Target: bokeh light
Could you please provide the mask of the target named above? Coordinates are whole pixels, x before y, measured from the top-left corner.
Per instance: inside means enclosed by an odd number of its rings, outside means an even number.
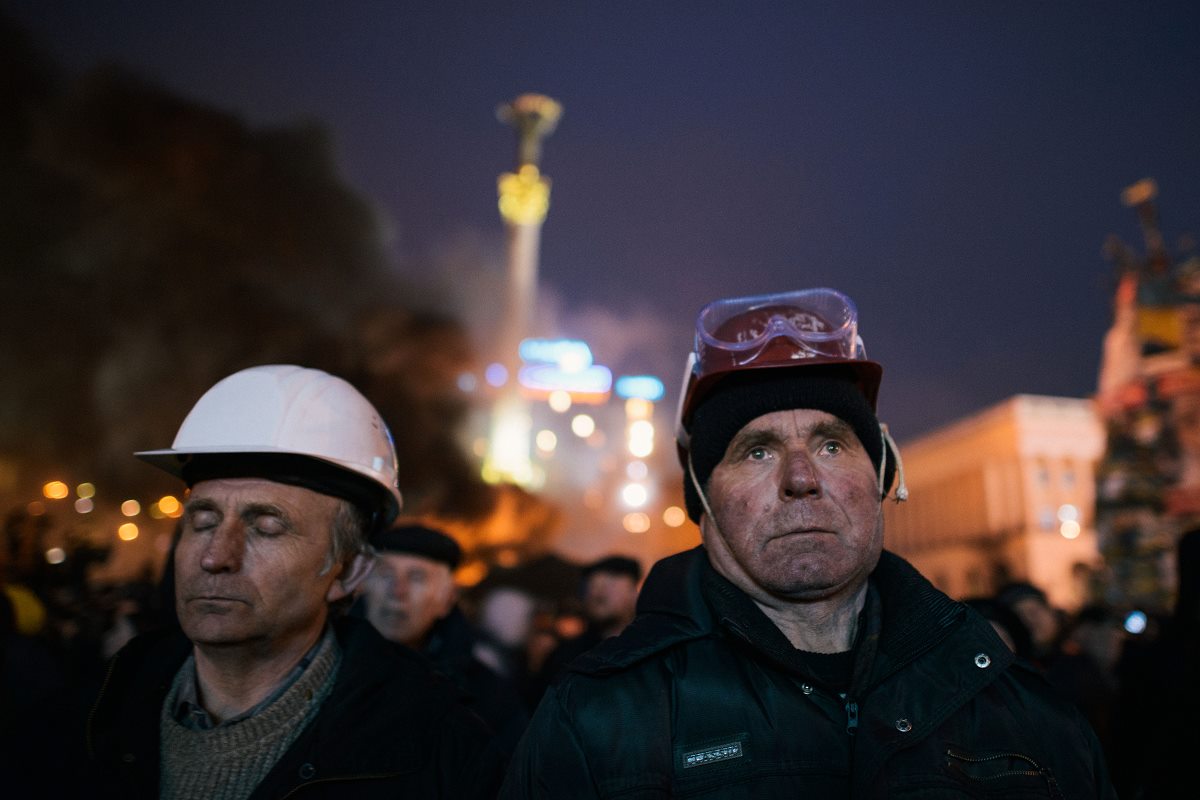
[[[123,523],[118,529],[118,537],[124,541],[132,541],[138,538],[139,532],[138,526],[133,523]]]
[[[552,453],[556,449],[557,443],[557,436],[551,431],[547,429],[543,429],[536,434],[535,441],[537,448],[544,453]]]
[[[43,495],[48,499],[58,500],[66,498],[70,492],[69,487],[63,481],[50,481],[43,486]]]
[[[1137,635],[1142,633],[1146,630],[1147,624],[1147,616],[1143,611],[1136,610],[1129,613],[1126,617],[1124,623],[1124,628],[1127,632]]]
[[[624,486],[621,491],[622,500],[626,506],[633,508],[639,508],[644,506],[648,499],[648,493],[647,489],[643,484],[637,483],[629,483]]]
[[[131,499],[127,499],[121,505],[120,510],[123,515],[127,517],[133,517],[138,515],[141,510],[141,505],[137,500]]]
[[[563,413],[570,409],[572,405],[572,399],[570,394],[564,390],[555,390],[550,393],[548,397],[548,405],[554,412]]]
[[[170,494],[159,499],[157,504],[162,513],[168,517],[177,518],[182,514],[182,506],[179,500]]]
[[[578,437],[586,439],[594,433],[596,428],[594,419],[590,416],[586,414],[579,414],[572,419],[571,424],[571,429]]]
[[[662,517],[665,524],[670,527],[679,527],[683,525],[687,518],[686,513],[683,509],[677,506],[671,506],[664,510]]]
[[[489,365],[485,370],[484,377],[488,384],[494,387],[501,387],[507,382],[508,376],[508,371],[505,366],[499,363],[494,363]]]
[[[622,522],[625,530],[631,533],[644,533],[650,529],[650,520],[649,516],[641,512],[633,512],[625,515]]]

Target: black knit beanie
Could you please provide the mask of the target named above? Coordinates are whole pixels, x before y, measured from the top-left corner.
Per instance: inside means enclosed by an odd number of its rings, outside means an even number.
[[[810,367],[803,370],[789,369],[751,370],[724,380],[705,398],[693,413],[690,434],[690,454],[697,481],[706,489],[711,472],[723,458],[730,441],[748,423],[760,416],[776,411],[794,409],[814,409],[832,414],[851,426],[870,458],[877,473],[884,453],[884,444],[878,420],[860,389],[843,373]],[[697,523],[704,510],[700,498],[685,467],[683,480],[686,505],[690,518]],[[895,459],[889,456],[885,470],[884,491],[890,488],[894,474]]]

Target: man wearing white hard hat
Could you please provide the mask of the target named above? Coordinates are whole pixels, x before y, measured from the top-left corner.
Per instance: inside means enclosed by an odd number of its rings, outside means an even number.
[[[1083,718],[1028,666],[1017,663],[986,620],[936,589],[905,561],[883,549],[882,503],[894,487],[897,501],[907,496],[895,446],[875,414],[882,367],[866,358],[852,301],[833,289],[816,289],[712,302],[701,311],[681,397],[677,439],[688,509],[700,528],[702,546],[656,563],[640,591],[637,617],[623,632],[578,658],[545,694],[512,761],[501,798],[715,797],[728,798],[1114,797],[1097,741]]]
[[[485,754],[490,731],[456,702],[452,685],[434,676],[419,657],[384,640],[368,623],[339,614],[373,565],[368,536],[390,524],[400,509],[394,447],[386,425],[371,404],[346,381],[320,371],[286,364],[245,369],[218,382],[198,401],[182,425],[171,448],[137,453],[140,458],[183,479],[189,488],[174,556],[176,607],[182,633],[139,636],[116,655],[88,726],[88,747],[96,772],[99,796],[229,799],[283,797],[487,797],[496,761]]]

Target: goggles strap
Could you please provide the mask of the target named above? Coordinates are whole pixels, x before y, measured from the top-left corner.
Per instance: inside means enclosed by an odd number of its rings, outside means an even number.
[[[696,476],[691,452],[689,450],[687,462],[689,477],[699,497],[706,515],[716,526],[716,520],[709,505],[706,495]]]
[[[879,490],[881,497],[885,496],[883,485],[887,458],[889,451],[894,455],[896,463],[896,474],[897,486],[893,496],[896,502],[908,500],[909,494],[905,479],[903,464],[898,447],[890,434],[888,426],[884,423],[880,423],[880,429],[883,440],[883,452],[879,469],[878,478]]]

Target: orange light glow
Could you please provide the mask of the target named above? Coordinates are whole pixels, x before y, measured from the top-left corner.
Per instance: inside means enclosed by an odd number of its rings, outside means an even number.
[[[66,498],[70,492],[69,488],[63,481],[52,481],[47,483],[43,487],[43,495],[48,499],[56,500]]]

